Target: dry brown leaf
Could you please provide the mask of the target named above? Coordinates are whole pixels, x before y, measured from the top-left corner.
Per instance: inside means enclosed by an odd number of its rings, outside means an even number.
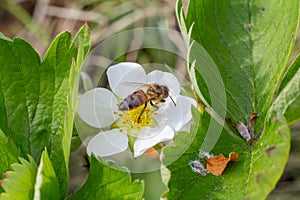
[[[258,113],[252,113],[249,118],[250,119],[250,123],[253,123],[254,119],[260,116],[259,115]]]
[[[205,161],[207,165],[207,170],[212,174],[216,176],[218,176],[222,175],[222,174],[228,163],[228,162],[233,161],[238,161],[238,154],[234,152],[232,152],[229,154],[229,158],[224,157],[223,154],[219,154],[218,156],[215,156],[205,160]]]

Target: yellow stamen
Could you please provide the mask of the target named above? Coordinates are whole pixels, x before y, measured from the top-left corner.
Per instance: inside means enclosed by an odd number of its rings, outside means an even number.
[[[126,110],[117,122],[119,126],[127,130],[128,131],[134,129],[139,129],[143,127],[148,126],[151,124],[152,124],[152,115],[153,113],[150,108],[146,108],[143,112],[144,106],[145,105],[142,105],[134,109],[127,111]],[[140,119],[138,121],[139,115],[140,117]]]

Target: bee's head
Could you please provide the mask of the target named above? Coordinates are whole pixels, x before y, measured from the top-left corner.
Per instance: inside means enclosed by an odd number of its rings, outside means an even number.
[[[176,105],[176,104],[172,97],[169,95],[169,91],[170,91],[168,87],[161,85],[162,92],[163,98],[164,99],[168,98],[166,97],[170,97],[170,98],[172,101],[175,107]]]
[[[165,86],[162,85],[161,87],[162,91],[163,98],[167,98],[169,95],[169,88]]]
[[[163,98],[167,98],[169,95],[169,90],[166,86],[157,84],[153,84],[152,87],[149,88],[147,92],[150,95],[154,95],[159,96]]]

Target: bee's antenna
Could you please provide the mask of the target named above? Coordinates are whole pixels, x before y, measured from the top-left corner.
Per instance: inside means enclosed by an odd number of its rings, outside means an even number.
[[[170,98],[174,104],[175,107],[176,105],[176,104],[172,97],[169,95]]]

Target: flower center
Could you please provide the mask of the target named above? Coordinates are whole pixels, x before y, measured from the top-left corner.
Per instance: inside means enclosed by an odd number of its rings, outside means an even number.
[[[144,110],[144,105],[142,105],[138,107],[128,111],[123,112],[123,113],[117,122],[118,126],[122,129],[123,128],[127,130],[128,131],[134,129],[139,129],[143,127],[151,125],[154,121],[153,116],[152,118],[153,112],[150,107],[146,107]]]
[[[151,122],[152,118],[151,113],[149,108],[145,108],[144,110],[144,105],[142,105],[135,109],[133,109],[127,112],[128,115],[132,122],[134,122],[135,126],[140,127],[148,126]]]

